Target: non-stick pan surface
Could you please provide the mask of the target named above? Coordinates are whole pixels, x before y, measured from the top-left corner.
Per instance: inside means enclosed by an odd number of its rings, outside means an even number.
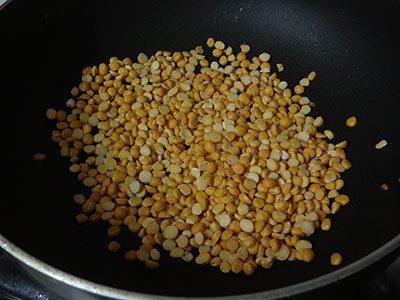
[[[338,250],[344,257],[343,266],[353,263],[397,236],[400,228],[399,205],[399,107],[399,43],[398,2],[382,1],[164,1],[29,1],[15,0],[0,13],[1,63],[1,124],[2,152],[1,161],[3,178],[0,214],[0,232],[23,249],[46,263],[77,276],[113,287],[153,294],[177,296],[219,296],[259,292],[287,286],[319,277],[338,269],[329,264],[330,254]],[[316,105],[311,115],[322,115],[325,120],[324,128],[335,132],[334,142],[349,141],[347,155],[353,166],[343,177],[346,182],[343,192],[350,195],[352,202],[332,217],[333,225],[329,232],[318,231],[311,237],[316,255],[314,261],[308,264],[300,262],[277,262],[271,270],[258,269],[253,276],[225,274],[208,266],[199,266],[170,258],[164,252],[159,270],[149,270],[139,263],[127,263],[122,256],[123,251],[139,245],[135,236],[124,231],[118,239],[123,246],[119,254],[106,252],[106,224],[77,224],[73,217],[80,209],[72,200],[73,194],[86,191],[69,171],[67,160],[60,157],[58,146],[49,139],[54,124],[43,116],[48,107],[64,108],[71,87],[79,83],[82,67],[107,61],[110,56],[135,57],[140,52],[153,53],[157,50],[177,50],[190,49],[205,42],[210,35],[237,49],[241,42],[250,43],[253,55],[265,51],[271,53],[273,63],[284,62],[285,70],[280,76],[292,85],[313,70],[319,75],[305,93]],[[345,119],[352,115],[358,116],[359,126],[347,129]],[[37,152],[45,152],[48,158],[42,163],[33,162],[32,154]],[[384,137],[389,143],[386,148],[377,151],[373,146]],[[383,183],[389,183],[389,191],[384,192],[378,188]]]

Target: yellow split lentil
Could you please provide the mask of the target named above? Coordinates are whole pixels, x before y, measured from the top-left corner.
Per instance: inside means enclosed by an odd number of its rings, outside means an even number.
[[[349,127],[355,127],[357,125],[358,121],[356,117],[354,116],[352,116],[347,119],[346,120],[346,125]]]
[[[69,170],[91,191],[89,195],[77,194],[73,200],[82,207],[76,219],[79,223],[103,221],[110,224],[107,233],[112,239],[127,229],[141,238],[142,245],[125,253],[127,261],[138,260],[150,268],[159,268],[160,248],[168,251],[171,257],[217,267],[223,272],[253,274],[257,267],[270,268],[276,260],[300,260],[309,263],[314,257],[312,245],[306,238],[320,228],[325,231],[331,228],[331,220],[326,216],[336,212],[350,201],[348,196],[338,192],[345,185],[340,175],[351,166],[344,151],[347,141],[335,145],[328,141],[335,136],[331,130],[319,131],[325,120],[320,116],[314,118],[308,115],[314,105],[303,93],[317,75],[313,70],[292,88],[271,71],[270,54],[265,52],[251,58],[249,45],[242,44],[238,53],[221,41],[208,38],[207,44],[216,60],[208,61],[201,46],[189,51],[173,52],[159,50],[151,56],[141,53],[135,59],[111,57],[107,63],[85,67],[82,71],[81,83],[71,89],[71,97],[67,102],[68,111],[51,108],[46,111],[46,117],[56,123],[56,129],[52,131],[52,140],[60,145],[60,155],[69,159],[71,163]],[[111,241],[108,245],[108,251],[117,252],[120,248],[119,242]],[[283,63],[276,65],[278,73],[284,70]],[[192,252],[196,247],[199,251],[196,257]]]
[[[342,257],[340,253],[336,252],[331,255],[330,260],[331,265],[336,265],[334,266],[341,264],[342,260]]]

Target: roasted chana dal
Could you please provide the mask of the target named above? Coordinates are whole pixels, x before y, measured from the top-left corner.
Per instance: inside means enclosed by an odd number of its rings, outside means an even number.
[[[110,237],[109,251],[117,253],[121,249],[116,237],[126,228],[141,238],[142,244],[138,249],[130,249],[124,255],[127,261],[138,260],[150,268],[157,268],[164,248],[171,257],[219,268],[223,272],[253,274],[257,267],[270,268],[275,261],[296,260],[308,262],[314,258],[313,245],[306,239],[320,228],[324,231],[331,230],[329,215],[336,213],[351,200],[348,196],[339,192],[344,184],[341,174],[351,167],[345,153],[346,141],[334,144],[329,141],[335,136],[331,130],[319,131],[324,122],[322,115],[315,118],[308,115],[314,105],[303,93],[316,77],[315,71],[310,73],[291,89],[286,81],[280,80],[270,63],[270,54],[264,52],[256,56],[249,56],[250,45],[242,44],[238,53],[222,42],[209,38],[206,45],[212,48],[213,61],[208,61],[201,46],[189,51],[176,52],[158,51],[150,56],[140,53],[136,59],[111,57],[108,63],[84,67],[80,84],[73,88],[65,110],[50,108],[45,115],[56,124],[51,137],[60,147],[60,154],[71,161],[69,169],[92,192],[74,195],[74,201],[81,206],[81,212],[75,217],[78,223],[103,221],[109,223],[107,233]],[[280,62],[275,68],[280,72],[285,68]]]

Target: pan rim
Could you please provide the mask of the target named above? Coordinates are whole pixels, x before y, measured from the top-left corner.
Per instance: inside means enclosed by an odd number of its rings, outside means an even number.
[[[1,3],[0,4],[0,10],[1,10],[7,6],[7,5],[13,1],[14,0],[7,0]]]
[[[253,299],[257,300],[266,299],[280,299],[304,293],[336,282],[360,271],[376,262],[381,258],[389,254],[400,247],[400,234],[377,249],[356,261],[339,269],[319,277],[295,284],[267,291],[254,293],[217,297],[183,297],[148,294],[125,290],[111,287],[93,282],[68,273],[52,266],[27,253],[0,234],[0,247],[21,263],[48,277],[56,280],[73,287],[90,293],[96,295],[121,300],[152,299],[157,300],[166,299],[170,300],[175,299],[205,299],[212,300],[223,299],[236,300],[243,299],[248,300]]]
[[[46,263],[26,252],[7,239],[0,232],[0,247],[6,252],[19,262],[48,277],[78,289],[97,296],[109,297],[114,299],[123,300],[140,300],[144,299],[155,300],[160,300],[164,299],[171,300],[197,299],[202,300],[215,300],[219,299],[234,300],[244,299],[245,300],[278,299],[298,295],[336,282],[352,275],[371,265],[400,247],[400,234],[373,251],[363,257],[352,263],[319,277],[295,284],[267,291],[254,293],[217,297],[190,297],[168,296],[141,293],[132,291],[115,288],[84,279],[61,270]],[[14,0],[7,0],[0,5],[0,11],[13,1]]]

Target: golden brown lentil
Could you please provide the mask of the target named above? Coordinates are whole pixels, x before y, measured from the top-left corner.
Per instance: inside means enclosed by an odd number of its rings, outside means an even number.
[[[389,185],[386,183],[385,183],[381,185],[380,188],[381,190],[385,191],[389,190]]]
[[[330,258],[330,262],[331,264],[336,266],[337,265],[341,264],[342,261],[342,257],[340,253],[336,252],[332,254]]]
[[[43,153],[36,153],[33,155],[33,159],[38,162],[41,162],[45,160],[46,159],[46,155]]]

